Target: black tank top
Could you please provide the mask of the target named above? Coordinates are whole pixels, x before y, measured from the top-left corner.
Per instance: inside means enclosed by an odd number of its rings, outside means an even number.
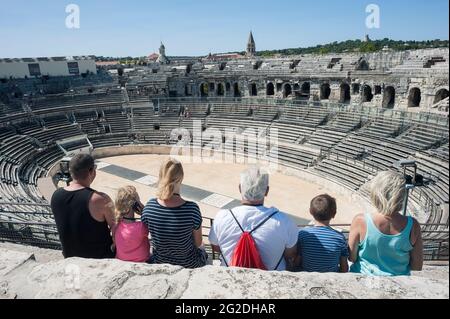
[[[91,197],[95,191],[89,188],[85,188],[77,191],[70,191],[60,188],[53,195],[51,201],[51,205],[57,227],[63,250],[63,254],[65,258],[75,257],[101,259],[104,258],[114,258],[114,254],[111,250],[112,240],[107,222],[99,222],[92,218],[89,209],[89,202]]]

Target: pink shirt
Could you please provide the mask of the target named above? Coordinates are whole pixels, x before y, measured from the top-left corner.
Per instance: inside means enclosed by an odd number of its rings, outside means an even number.
[[[150,257],[150,244],[148,238],[149,232],[147,226],[140,222],[126,223],[122,221],[117,226],[115,234],[116,254],[116,258],[124,261],[137,262],[147,262]]]

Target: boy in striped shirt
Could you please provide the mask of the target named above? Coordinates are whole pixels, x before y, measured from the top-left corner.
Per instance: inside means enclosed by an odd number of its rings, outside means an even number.
[[[310,212],[314,219],[314,226],[303,229],[299,232],[298,243],[298,252],[297,265],[299,265],[301,271],[314,272],[339,272],[343,273],[348,272],[348,264],[347,260],[349,255],[348,246],[347,242],[343,234],[335,230],[330,227],[330,221],[335,217],[337,209],[336,200],[328,194],[316,196],[311,202],[310,207]]]

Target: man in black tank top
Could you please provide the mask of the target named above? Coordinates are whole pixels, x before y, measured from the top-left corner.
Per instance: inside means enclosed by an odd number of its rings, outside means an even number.
[[[63,250],[63,254],[65,258],[75,257],[101,259],[104,258],[114,258],[115,255],[112,250],[113,240],[113,234],[115,229],[114,206],[112,200],[105,194],[97,192],[90,187],[96,176],[96,167],[93,157],[87,154],[78,154],[72,158],[69,165],[69,169],[73,180],[68,187],[56,190],[51,199],[51,205],[57,227]]]

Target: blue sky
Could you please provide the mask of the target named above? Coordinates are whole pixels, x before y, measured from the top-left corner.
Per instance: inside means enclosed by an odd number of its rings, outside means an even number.
[[[205,55],[211,52],[241,51],[245,49],[249,31],[253,30],[258,50],[302,47],[344,40],[361,38],[367,33],[374,39],[386,37],[399,40],[449,39],[449,0],[285,0],[281,1],[267,0],[132,0],[125,1],[103,0],[0,0],[0,57],[25,57],[92,54],[110,56],[142,56],[157,51],[161,39],[165,43],[168,55]],[[379,5],[381,12],[381,29],[367,29],[365,23],[367,15],[366,6],[372,3]],[[66,13],[65,8],[70,2],[80,6],[80,29],[67,29],[65,25]]]

